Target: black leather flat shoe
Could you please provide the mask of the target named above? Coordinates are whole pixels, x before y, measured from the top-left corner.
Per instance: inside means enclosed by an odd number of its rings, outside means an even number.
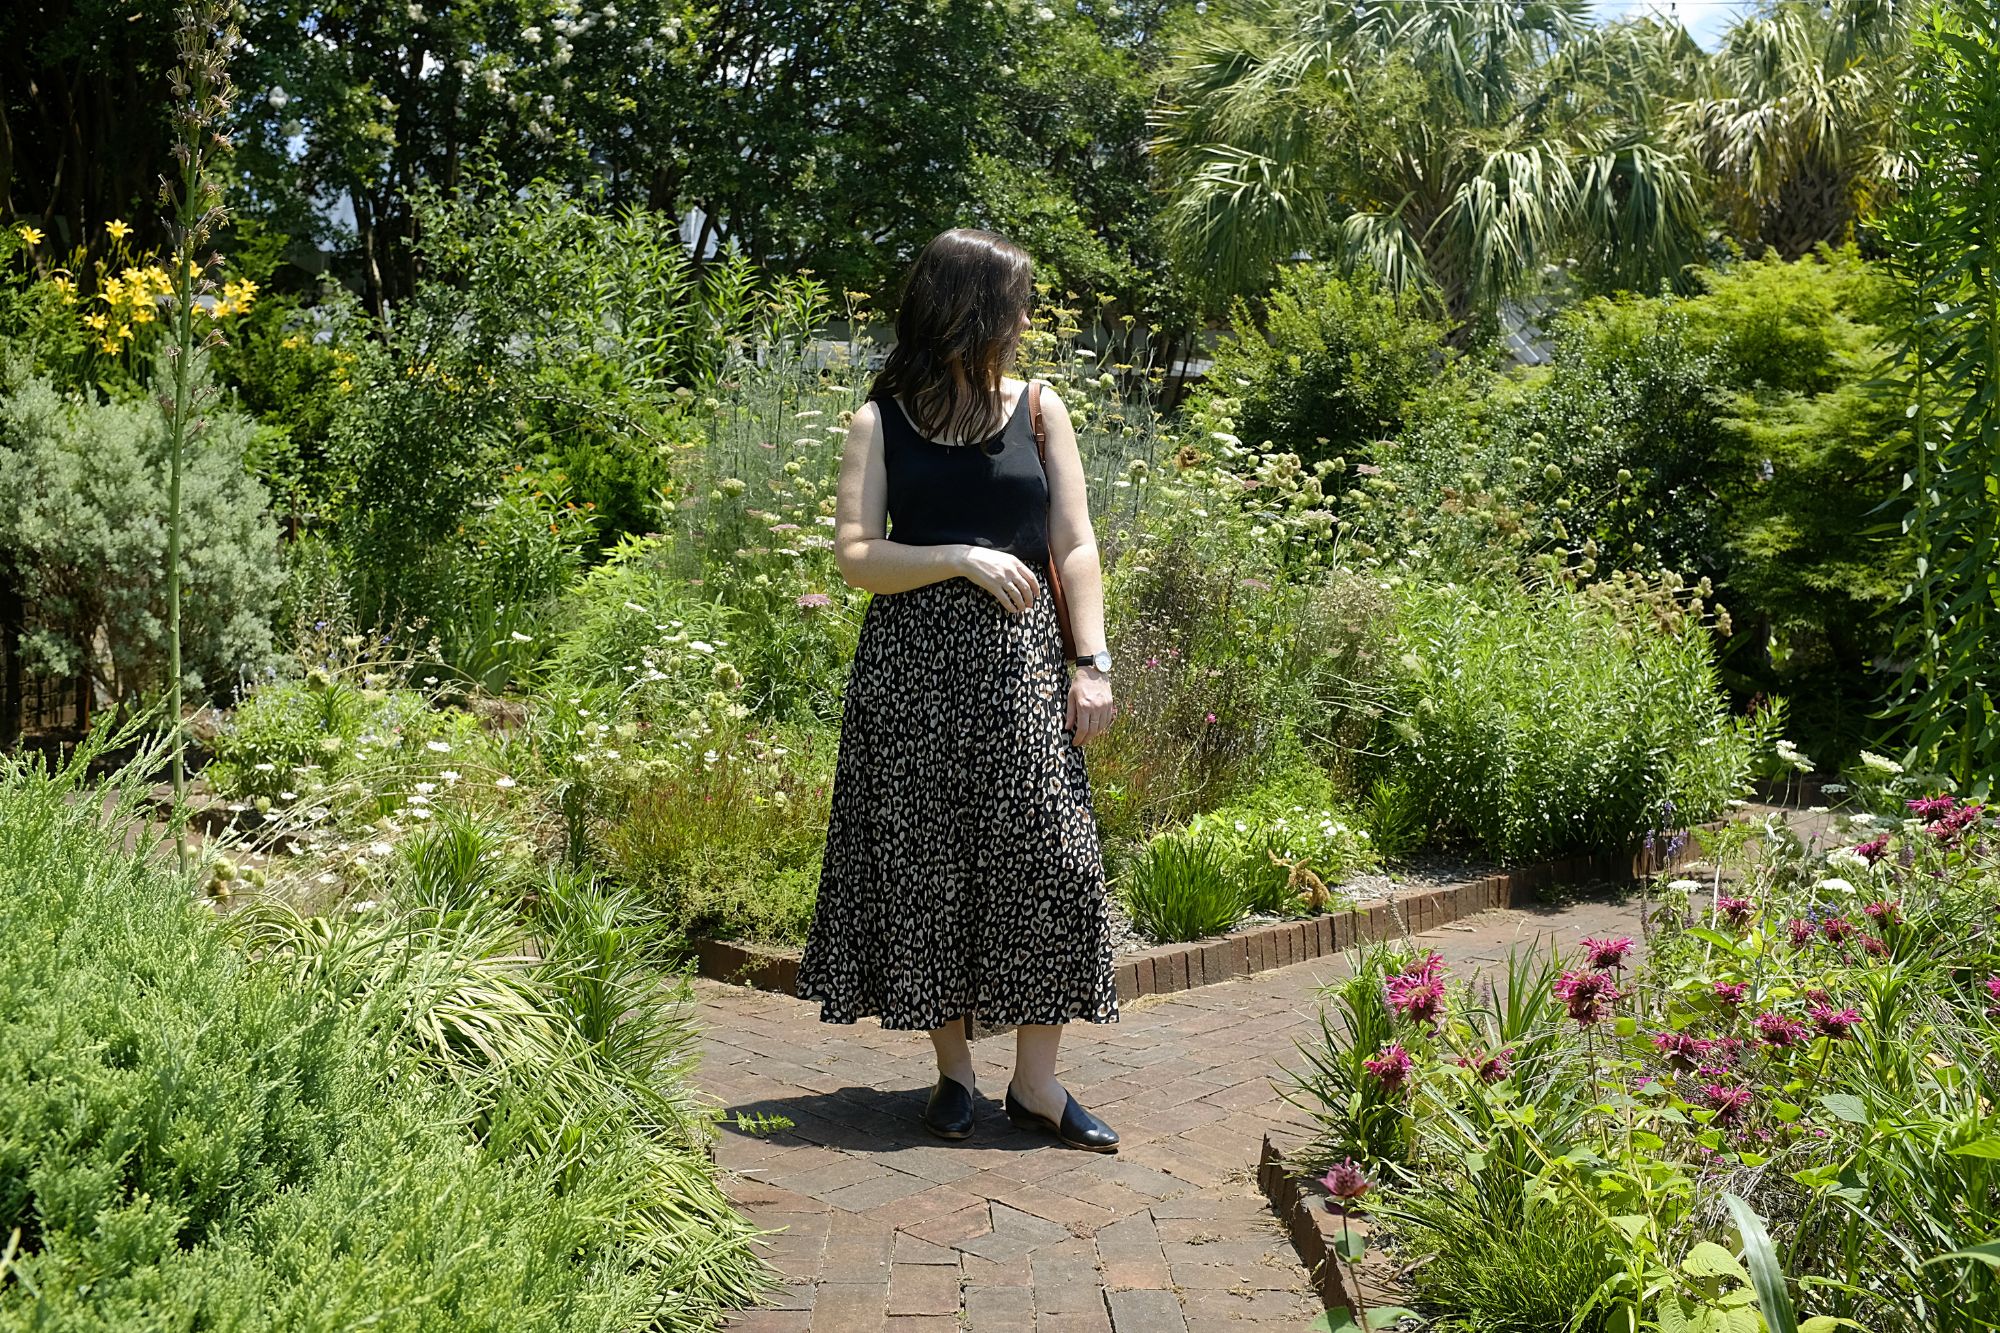
[[[1107,1124],[1077,1103],[1074,1097],[1066,1093],[1066,1104],[1059,1123],[1032,1111],[1016,1099],[1010,1083],[1004,1101],[1005,1114],[1012,1124],[1021,1129],[1042,1129],[1054,1134],[1068,1146],[1082,1150],[1103,1153],[1116,1152],[1120,1137]]]
[[[923,1118],[927,1127],[939,1137],[956,1140],[968,1138],[974,1130],[975,1106],[972,1092],[952,1078],[941,1074],[929,1097]]]

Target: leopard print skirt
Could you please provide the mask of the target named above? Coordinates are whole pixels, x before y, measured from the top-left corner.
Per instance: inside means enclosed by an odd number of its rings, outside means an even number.
[[[1044,562],[1030,562],[1041,589],[1025,613],[1008,613],[988,591],[963,576],[870,599],[845,693],[827,840],[815,909],[795,987],[798,997],[821,1002],[821,1021],[846,1024],[873,1014],[886,1029],[933,1029],[968,1013],[982,1026],[1117,1021],[1117,1000],[1102,858],[1083,752],[1064,723],[1069,678]]]

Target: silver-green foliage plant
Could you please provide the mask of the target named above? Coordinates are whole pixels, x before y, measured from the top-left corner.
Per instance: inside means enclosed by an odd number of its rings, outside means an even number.
[[[16,569],[37,628],[23,642],[30,668],[52,675],[88,674],[100,695],[123,707],[156,694],[169,683],[172,641],[163,553],[167,550],[170,438],[160,412],[148,404],[91,401],[63,396],[45,379],[15,380],[0,397],[0,492],[10,499],[0,510],[0,550]],[[219,691],[241,673],[261,670],[272,652],[270,620],[282,579],[277,532],[262,488],[244,472],[242,458],[257,428],[241,415],[216,410],[186,447],[180,487],[183,685],[194,694]]]

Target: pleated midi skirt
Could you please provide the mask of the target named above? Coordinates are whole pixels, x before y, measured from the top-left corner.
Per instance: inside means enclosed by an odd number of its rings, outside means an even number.
[[[822,1022],[847,1023],[872,1015],[887,1029],[932,1029],[969,1013],[985,1025],[1115,1022],[1118,1013],[1104,871],[1084,756],[1064,722],[1069,679],[1044,562],[1029,562],[1041,587],[1027,611],[1010,614],[988,591],[963,576],[872,599],[866,608],[844,700],[827,839],[815,910],[795,986],[798,997],[820,1001]]]

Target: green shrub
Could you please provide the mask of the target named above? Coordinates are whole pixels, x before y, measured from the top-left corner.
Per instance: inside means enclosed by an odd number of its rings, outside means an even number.
[[[123,705],[165,689],[168,658],[165,590],[167,430],[155,404],[65,398],[44,379],[19,380],[11,371],[0,399],[0,495],[0,563],[11,566],[36,627],[22,642],[29,669],[53,675],[89,674],[103,695]],[[213,411],[186,451],[183,478],[183,667],[191,693],[220,693],[242,673],[261,673],[273,649],[270,621],[282,575],[277,556],[277,534],[262,489],[244,473],[243,456],[257,428],[234,412]]]
[[[1693,626],[1671,634],[1649,615],[1636,619],[1609,598],[1551,586],[1528,590],[1508,582],[1469,588],[1410,583],[1400,589],[1402,652],[1394,702],[1396,744],[1389,769],[1411,788],[1426,824],[1471,837],[1487,854],[1520,861],[1581,849],[1622,850],[1657,828],[1687,826],[1718,815],[1743,782],[1755,737],[1748,725],[1730,720],[1716,686],[1714,659],[1705,632]]]
[[[662,744],[609,786],[590,843],[611,877],[661,913],[671,928],[689,935],[719,938],[747,937],[782,943],[802,943],[816,893],[831,797],[836,737],[827,729],[792,725],[764,733],[738,721],[719,723],[699,739]]]
[[[0,1326],[12,1328],[220,1329],[559,1330],[697,1326],[756,1294],[758,1269],[706,1163],[674,1117],[668,1039],[646,1061],[581,1029],[561,998],[576,990],[521,957],[491,909],[457,919],[364,912],[342,921],[258,921],[250,962],[181,880],[145,851],[123,851],[143,784],[128,779],[111,800],[77,785],[82,763],[53,777],[11,762],[0,773],[0,862],[8,882],[0,914],[0,1231],[18,1237],[0,1300]],[[659,1006],[650,971],[620,978],[619,1009],[644,1024]],[[559,944],[563,978],[582,972],[571,943]],[[572,926],[553,938],[580,943],[589,935]]]
[[[1360,828],[1339,800],[1330,773],[1297,748],[1275,760],[1273,769],[1256,788],[1189,821],[1179,834],[1211,844],[1240,890],[1246,910],[1272,915],[1294,915],[1326,907],[1312,885],[1331,886],[1377,865],[1369,833]]]
[[[1421,316],[1413,302],[1391,295],[1368,269],[1344,278],[1327,266],[1297,265],[1284,269],[1259,323],[1240,299],[1233,305],[1231,333],[1218,346],[1205,393],[1233,399],[1234,432],[1250,445],[1291,453],[1307,464],[1343,455],[1351,464],[1370,461],[1376,442],[1399,431],[1406,406],[1437,374],[1444,355],[1443,329]]]

